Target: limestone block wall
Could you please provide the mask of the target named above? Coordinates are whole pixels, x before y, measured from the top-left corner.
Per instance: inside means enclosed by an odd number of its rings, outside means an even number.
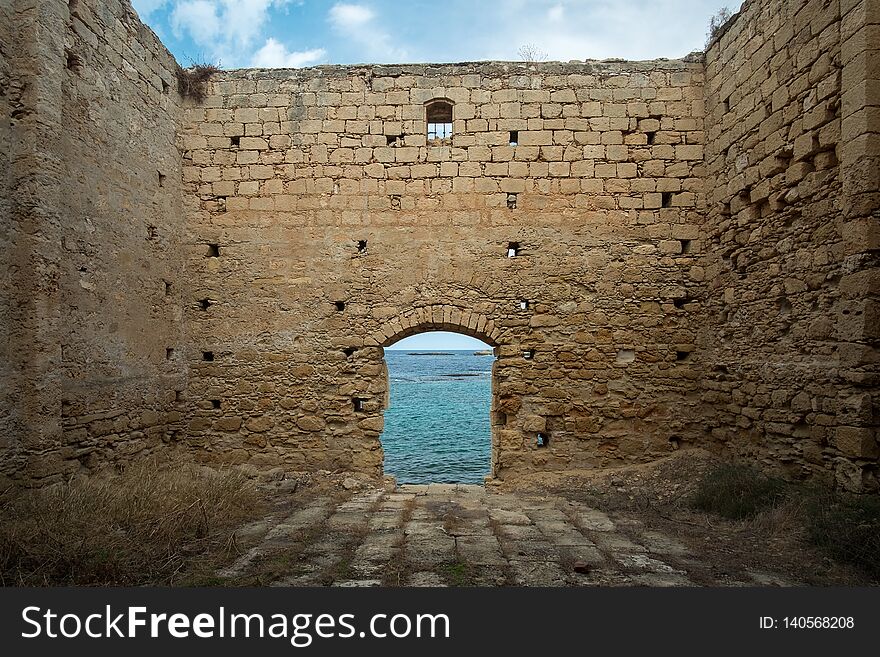
[[[3,106],[4,174],[9,186],[3,202],[11,204],[8,232],[4,221],[3,321],[10,337],[4,357],[0,475],[42,483],[146,454],[169,441],[180,417],[175,410],[175,390],[184,390],[183,319],[180,304],[183,223],[180,156],[175,143],[179,102],[175,80],[176,62],[149,29],[142,24],[127,2],[88,0],[37,2],[22,0],[3,4]]]
[[[649,460],[701,437],[698,387],[702,355],[695,345],[704,288],[702,217],[704,204],[702,65],[682,60],[641,63],[511,64],[322,67],[310,69],[225,71],[213,78],[205,104],[186,108],[182,139],[187,200],[189,417],[186,438],[200,460],[265,469],[274,466],[380,471],[382,412],[388,384],[381,349],[404,335],[443,327],[480,337],[497,348],[493,390],[493,473],[500,476],[536,469],[564,469]],[[429,142],[426,137],[426,104],[441,98],[454,105],[452,139]],[[536,447],[537,432],[549,434],[549,446]]]
[[[736,452],[754,457],[793,476],[833,472],[844,487],[862,490],[876,488],[878,403],[877,342],[880,320],[877,303],[878,133],[878,2],[770,0],[748,2],[706,53],[706,160],[708,205],[705,216],[707,292],[698,342],[705,356],[702,383],[708,432]]]
[[[176,94],[176,62],[125,0],[13,0],[0,4],[0,329],[0,481],[43,484],[148,455],[265,470],[273,468],[381,471],[383,412],[389,386],[383,348],[424,329],[457,330],[493,345],[492,471],[495,476],[641,462],[693,444],[745,455],[791,476],[832,475],[847,489],[877,490],[880,290],[880,2],[876,0],[749,0],[698,61],[358,66],[220,72],[202,104]],[[452,137],[428,141],[425,119],[434,100],[452,105]]]

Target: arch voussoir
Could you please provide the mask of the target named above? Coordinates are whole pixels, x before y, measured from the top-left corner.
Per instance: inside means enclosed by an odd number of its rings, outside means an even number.
[[[484,341],[493,346],[497,346],[500,334],[493,320],[483,315],[449,304],[434,304],[408,310],[387,321],[363,341],[365,345],[375,343],[379,346],[386,347],[404,338],[422,332],[441,330],[461,333]]]

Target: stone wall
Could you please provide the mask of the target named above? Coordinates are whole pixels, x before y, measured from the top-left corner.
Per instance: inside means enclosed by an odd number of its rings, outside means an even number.
[[[4,100],[12,105],[12,120],[4,119],[4,141],[10,144],[9,193],[3,196],[12,205],[10,231],[4,235],[4,318],[10,334],[5,361],[14,372],[4,372],[3,427],[2,475],[44,482],[144,454],[170,438],[175,423],[174,392],[185,388],[184,362],[178,356],[183,340],[183,318],[179,306],[182,258],[179,244],[184,233],[179,155],[175,141],[179,101],[176,90],[174,59],[124,1],[35,2],[22,0],[3,7]],[[166,361],[167,348],[177,349]]]
[[[188,300],[192,409],[187,434],[200,459],[253,465],[381,471],[382,408],[387,386],[381,347],[416,331],[443,327],[477,336],[497,346],[493,394],[493,471],[497,476],[529,470],[591,467],[651,459],[692,441],[701,355],[693,346],[702,293],[701,233],[703,199],[702,64],[678,61],[640,63],[516,64],[326,67],[303,70],[233,70],[214,77],[206,103],[186,110],[183,175],[189,191],[189,279],[195,284]],[[443,141],[426,141],[426,104],[437,98],[453,102],[453,137]],[[537,432],[550,434],[548,447],[536,447]],[[506,257],[511,242],[519,246],[516,257]]]
[[[11,5],[4,3],[0,5],[0,51],[0,218],[12,217],[13,161],[13,145],[12,112],[16,93],[12,87],[12,73],[15,57],[13,51],[13,11]],[[0,298],[0,334],[10,337],[0,342],[0,380],[3,384],[0,388],[0,450],[6,459],[16,460],[20,457],[12,453],[14,435],[21,437],[23,432],[19,411],[13,390],[18,384],[18,372],[14,358],[13,342],[11,338],[14,334],[14,305],[12,296],[4,293]],[[5,229],[8,219],[3,219],[4,230],[0,231],[0,284],[4,292],[12,288],[12,267],[14,256],[14,246],[10,232]]]
[[[736,453],[748,455],[795,477],[833,471],[841,484],[854,489],[876,488],[878,403],[877,344],[880,328],[877,300],[877,194],[880,171],[878,84],[877,32],[880,15],[877,2],[773,0],[747,2],[706,54],[707,212],[705,216],[707,289],[699,342],[705,355],[702,385],[708,433]]]
[[[847,489],[876,490],[878,455],[878,209],[880,205],[880,3],[876,0],[751,0],[722,30],[702,60],[319,67],[314,69],[224,71],[213,78],[203,104],[181,98],[175,89],[176,62],[124,0],[14,0],[0,4],[0,256],[2,264],[0,371],[0,479],[40,484],[151,454],[251,469],[349,469],[380,474],[382,414],[389,387],[382,348],[407,335],[433,328],[460,331],[493,344],[492,473],[498,476],[639,462],[694,445],[747,456],[794,477],[833,474]],[[451,139],[427,141],[426,106],[437,99],[454,105]]]

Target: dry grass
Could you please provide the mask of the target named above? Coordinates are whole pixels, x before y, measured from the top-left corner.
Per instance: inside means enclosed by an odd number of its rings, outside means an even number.
[[[4,585],[51,586],[74,585],[172,585],[181,583],[196,570],[212,567],[213,562],[235,551],[234,529],[258,509],[256,492],[246,479],[237,473],[210,473],[186,467],[164,470],[152,463],[131,466],[121,475],[110,478],[89,478],[41,490],[5,495],[0,514],[0,582]]]
[[[214,64],[196,63],[186,69],[182,68],[178,68],[177,72],[178,90],[181,96],[185,98],[190,98],[198,103],[203,102],[207,95],[207,83],[213,75],[221,70]]]
[[[785,499],[787,491],[785,481],[766,475],[750,465],[731,463],[722,463],[708,471],[698,484],[693,496],[693,505],[700,510],[714,513],[730,519],[738,520],[753,517],[762,511],[773,508]]]
[[[747,523],[754,534],[769,537],[778,537],[788,534],[802,536],[837,561],[855,566],[874,578],[880,578],[880,498],[876,495],[852,495],[818,485],[809,486],[790,484],[764,474],[751,466],[736,464],[722,464],[707,472],[698,485],[693,501],[694,505],[702,510]]]
[[[850,495],[838,492],[815,492],[807,501],[807,529],[810,540],[837,560],[857,566],[873,577],[880,580],[880,498],[876,495]]]

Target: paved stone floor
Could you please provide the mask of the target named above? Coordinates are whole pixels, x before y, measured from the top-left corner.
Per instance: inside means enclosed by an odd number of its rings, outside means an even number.
[[[294,511],[255,523],[247,530],[258,542],[220,575],[231,580],[246,578],[268,558],[286,558],[290,568],[267,583],[282,586],[373,586],[384,585],[419,586],[469,585],[584,586],[608,585],[686,586],[694,583],[688,573],[700,563],[681,543],[666,535],[642,529],[638,521],[612,517],[580,503],[556,497],[494,492],[479,486],[434,484],[425,486],[405,485],[392,492],[376,489],[358,493],[346,501],[335,503],[328,497],[320,497]],[[771,575],[751,573],[740,584],[777,583]]]

